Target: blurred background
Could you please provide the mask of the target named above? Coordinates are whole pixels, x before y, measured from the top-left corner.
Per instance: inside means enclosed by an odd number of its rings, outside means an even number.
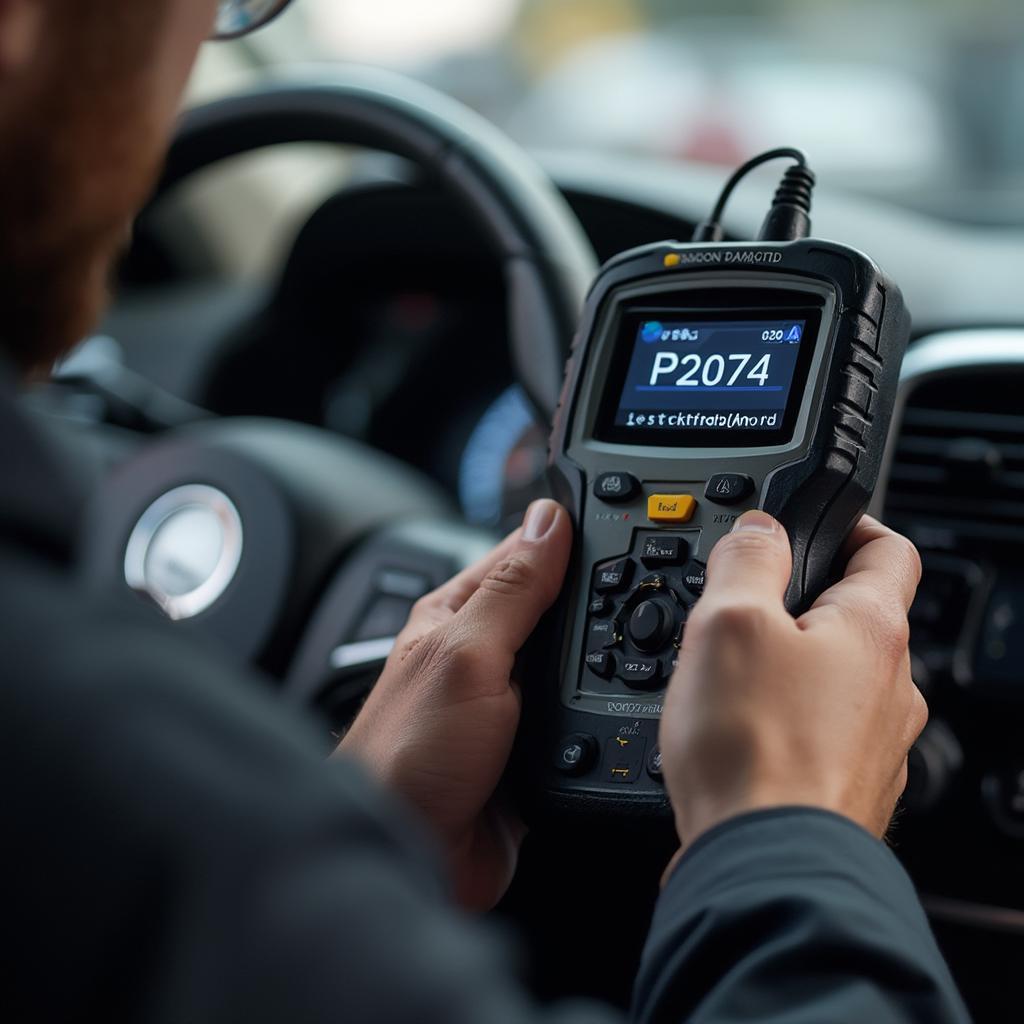
[[[814,168],[831,183],[949,219],[984,224],[1024,224],[1024,8],[1018,0],[895,0],[883,4],[840,0],[430,0],[300,0],[269,29],[229,46],[207,47],[193,83],[191,101],[213,98],[295,63],[345,61],[390,67],[424,80],[474,107],[534,151],[583,151],[596,160],[603,152],[731,165],[782,140],[812,152]],[[306,191],[301,172],[292,182],[299,192]]]

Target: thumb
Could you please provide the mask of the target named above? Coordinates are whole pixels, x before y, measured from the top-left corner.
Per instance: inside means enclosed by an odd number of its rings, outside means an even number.
[[[523,526],[506,556],[493,566],[456,616],[452,626],[469,641],[484,642],[493,647],[497,655],[514,656],[530,636],[542,615],[556,599],[564,579],[572,542],[572,530],[568,514],[558,503],[545,499],[533,503],[527,511]]]
[[[792,569],[792,556],[787,534],[779,522],[763,511],[753,510],[745,513],[737,520],[731,532],[717,543],[708,561],[707,582],[701,601],[703,607],[754,603],[769,607],[780,602],[790,581]]]

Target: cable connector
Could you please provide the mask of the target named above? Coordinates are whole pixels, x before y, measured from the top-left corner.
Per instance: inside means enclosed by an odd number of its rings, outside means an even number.
[[[772,160],[786,158],[793,160],[796,164],[787,170],[776,192],[773,204],[758,235],[758,241],[790,241],[808,236],[811,227],[810,212],[815,176],[808,166],[804,154],[799,150],[791,148],[780,148],[765,152],[751,159],[734,172],[725,185],[709,218],[697,226],[692,237],[693,242],[719,242],[725,237],[721,221],[725,207],[737,185],[753,169]]]
[[[796,165],[787,169],[775,194],[772,206],[763,223],[758,236],[759,241],[790,241],[807,237],[811,230],[810,215],[813,189],[816,181],[815,175],[807,166]]]

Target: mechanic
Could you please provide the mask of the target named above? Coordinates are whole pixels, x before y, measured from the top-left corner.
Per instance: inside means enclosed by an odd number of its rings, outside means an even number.
[[[155,177],[194,58],[214,19],[216,0],[0,0],[0,185],[4,383],[0,406],[0,588],[6,828],[7,1020],[512,1022],[614,1019],[607,1007],[531,1005],[487,925],[455,909],[492,907],[512,878],[521,831],[492,799],[516,730],[520,699],[510,676],[517,652],[559,589],[571,545],[569,517],[550,500],[532,505],[522,526],[486,559],[419,603],[373,693],[331,763],[319,759],[316,728],[197,642],[184,639],[147,607],[107,605],[79,591],[71,561],[74,501],[55,458],[16,409],[17,378],[42,370],[92,327],[102,307],[107,274]],[[796,622],[780,599],[791,567],[786,535],[772,519],[753,511],[716,550],[666,704],[660,744],[682,850],[666,876],[635,993],[634,1019],[646,1021],[963,1021],[968,1019],[907,877],[883,841],[926,710],[910,676],[905,615],[919,578],[919,560],[909,543],[868,519],[854,532],[846,577]],[[284,4],[253,0],[229,6],[255,23]]]

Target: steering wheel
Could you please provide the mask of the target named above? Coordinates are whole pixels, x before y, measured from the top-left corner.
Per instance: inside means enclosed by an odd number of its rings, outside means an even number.
[[[303,701],[350,699],[363,691],[418,597],[443,582],[488,546],[493,538],[465,527],[446,498],[425,476],[379,452],[314,427],[279,420],[213,418],[168,430],[113,472],[94,496],[85,518],[82,555],[85,578],[99,589],[148,595],[182,629],[215,638],[232,656],[259,666],[282,679],[286,692]],[[454,202],[474,219],[505,272],[512,365],[538,416],[549,422],[558,401],[563,365],[585,294],[596,269],[594,254],[568,205],[541,171],[491,124],[451,99],[397,75],[360,68],[317,81],[279,82],[193,110],[182,121],[152,204],[199,170],[235,155],[287,142],[323,142],[366,147],[404,157],[442,186]]]

